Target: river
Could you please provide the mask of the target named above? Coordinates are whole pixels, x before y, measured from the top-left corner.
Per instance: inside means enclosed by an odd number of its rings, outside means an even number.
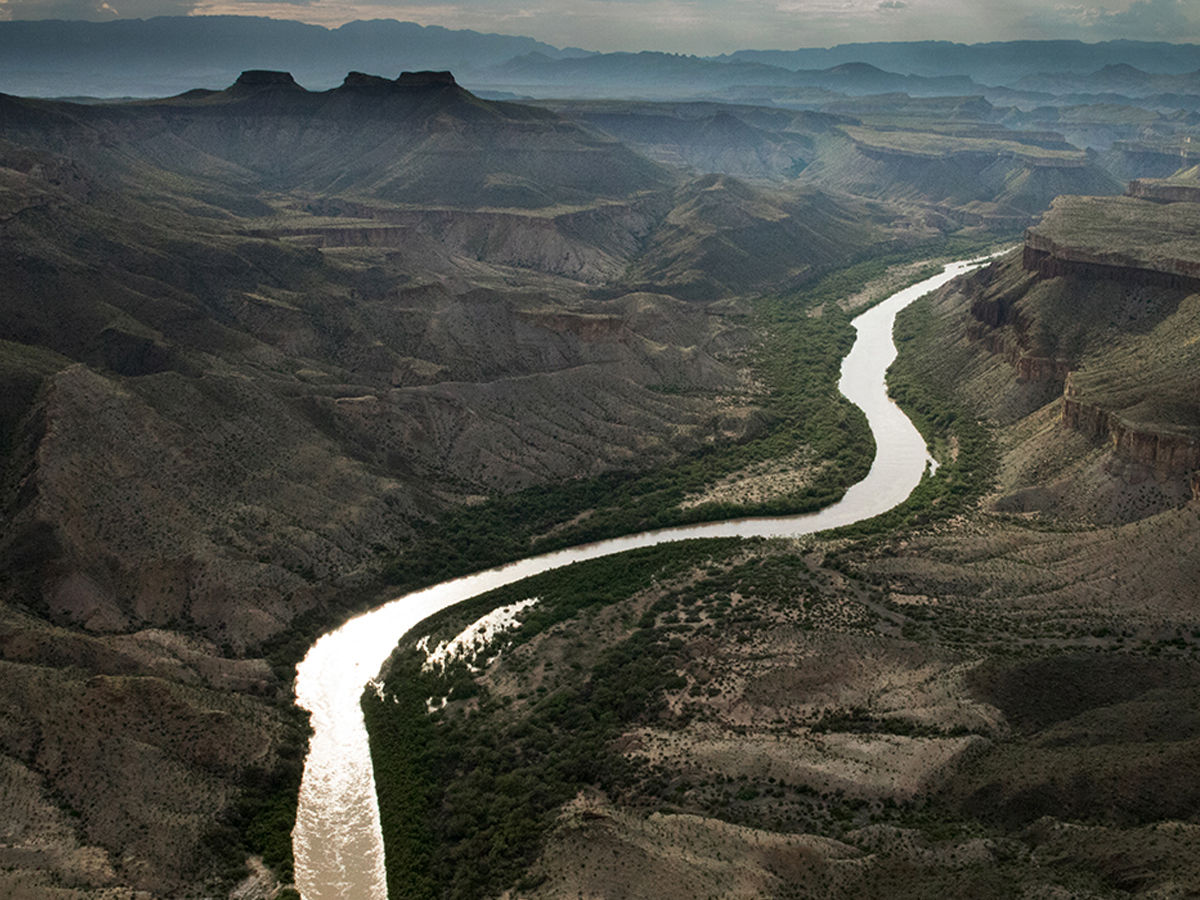
[[[392,652],[399,638],[428,616],[452,604],[546,570],[639,547],[688,538],[797,536],[844,525],[880,514],[905,500],[932,462],[920,433],[886,393],[885,372],[897,354],[891,335],[896,314],[915,299],[987,261],[969,260],[950,264],[942,273],[896,293],[854,319],[857,340],[843,361],[839,390],[865,412],[878,448],[868,476],[849,488],[841,500],[815,513],[796,516],[740,519],[653,531],[570,548],[459,578],[401,597],[353,619],[318,639],[298,666],[295,685],[296,703],[311,713],[312,734],[302,782],[293,841],[297,886],[304,900],[387,900],[382,837],[367,735],[360,706],[361,693]]]

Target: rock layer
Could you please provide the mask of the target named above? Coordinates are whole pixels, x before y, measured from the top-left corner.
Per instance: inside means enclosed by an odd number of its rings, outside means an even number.
[[[1068,376],[1063,398],[1062,421],[1064,425],[1093,439],[1107,443],[1116,455],[1126,460],[1147,466],[1162,478],[1183,474],[1200,468],[1200,440],[1184,435],[1138,429],[1123,420],[1116,414],[1097,405],[1088,403],[1078,397]],[[1192,475],[1193,491],[1197,483],[1196,475]]]

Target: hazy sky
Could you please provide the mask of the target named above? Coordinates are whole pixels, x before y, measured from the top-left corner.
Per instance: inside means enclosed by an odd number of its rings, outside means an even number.
[[[332,26],[356,19],[389,18],[450,27],[529,35],[559,46],[574,45],[596,50],[651,49],[707,54],[742,48],[790,49],[854,41],[940,39],[969,42],[1023,38],[1076,38],[1093,41],[1117,38],[1200,42],[1200,0],[1114,0],[1056,3],[1052,0],[414,0],[96,0],[0,0],[0,19],[96,19],[188,14],[227,14],[264,15]]]

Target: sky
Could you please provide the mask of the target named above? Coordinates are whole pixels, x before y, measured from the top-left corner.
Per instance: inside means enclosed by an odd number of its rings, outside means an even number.
[[[651,49],[707,55],[739,49],[792,49],[858,41],[943,39],[967,42],[1037,38],[1068,38],[1095,41],[1123,38],[1137,40],[1200,41],[1200,0],[1106,0],[1102,3],[1043,0],[413,0],[89,0],[0,0],[0,19],[76,19],[145,18],[157,15],[239,14],[298,20],[333,27],[352,20],[385,18],[493,32],[528,35],[558,46],[575,46],[601,51]]]

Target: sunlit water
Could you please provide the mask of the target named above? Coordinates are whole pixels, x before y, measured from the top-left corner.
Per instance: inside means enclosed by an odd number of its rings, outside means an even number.
[[[867,478],[852,486],[840,501],[816,513],[789,517],[749,518],[658,530],[581,546],[528,559],[447,582],[399,598],[353,619],[319,639],[298,666],[295,686],[298,705],[310,712],[313,731],[304,772],[293,839],[297,887],[306,900],[386,900],[386,884],[383,846],[373,773],[360,701],[366,683],[377,674],[403,634],[430,615],[454,603],[549,569],[632,549],[685,538],[796,536],[845,525],[883,513],[905,500],[932,461],[920,433],[886,393],[884,374],[897,354],[891,335],[896,314],[913,300],[981,264],[981,259],[950,264],[943,273],[899,292],[853,320],[858,339],[843,362],[839,387],[845,396],[864,410],[878,448]]]

